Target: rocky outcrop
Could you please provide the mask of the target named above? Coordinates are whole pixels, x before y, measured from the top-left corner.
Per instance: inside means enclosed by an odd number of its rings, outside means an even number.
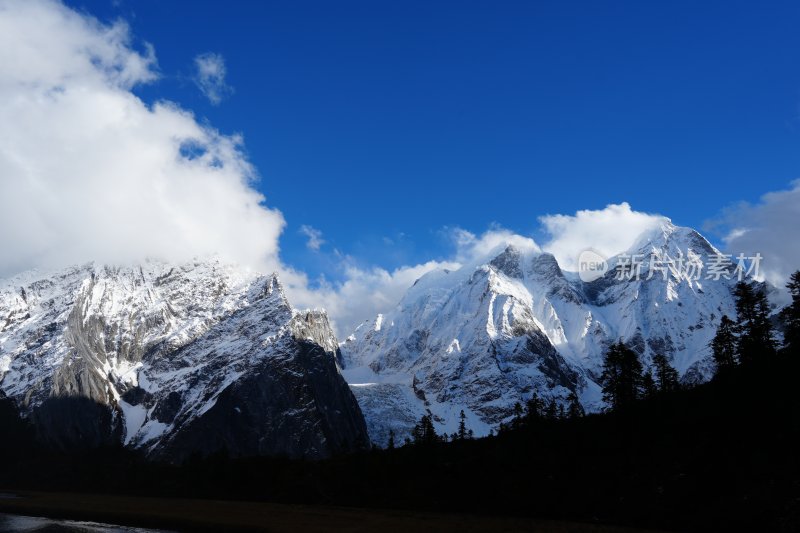
[[[184,265],[170,265],[153,262],[126,268],[88,265],[53,273],[27,273],[0,285],[0,389],[19,404],[24,415],[34,421],[40,438],[61,448],[90,447],[120,442],[161,459],[179,462],[193,453],[207,454],[223,450],[234,456],[274,454],[319,458],[368,446],[366,427],[356,400],[339,372],[339,345],[323,312],[295,312],[288,303],[277,277],[248,274],[232,266],[211,260]]]
[[[260,358],[255,354],[255,362],[216,395],[212,406],[199,414],[179,408],[175,414],[161,410],[156,416],[160,422],[169,424],[172,428],[154,449],[156,456],[182,460],[191,451],[207,454],[223,450],[235,456],[278,455],[318,459],[331,454],[365,449],[369,444],[364,420],[356,400],[339,373],[337,366],[335,338],[324,314],[303,313],[293,317],[286,329],[280,331],[267,358]],[[215,330],[209,333],[213,343],[225,343],[240,335],[248,335],[248,330],[237,328],[233,335]],[[257,333],[257,327],[249,332]]]

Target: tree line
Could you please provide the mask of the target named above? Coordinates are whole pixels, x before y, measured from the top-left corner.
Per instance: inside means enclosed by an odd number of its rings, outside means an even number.
[[[791,275],[786,286],[791,294],[792,302],[778,315],[778,322],[783,326],[784,334],[783,346],[779,346],[775,334],[775,328],[770,316],[769,304],[765,290],[742,282],[737,284],[735,292],[737,317],[735,321],[726,315],[721,318],[720,325],[711,344],[717,376],[723,375],[738,365],[749,365],[767,361],[780,354],[786,354],[800,347],[800,270]]]
[[[736,317],[722,316],[716,333],[710,344],[715,370],[715,378],[723,376],[736,366],[756,364],[767,361],[781,354],[787,354],[800,347],[800,270],[791,275],[787,286],[793,300],[777,317],[784,330],[784,340],[781,346],[777,340],[765,287],[739,281],[734,290]],[[637,401],[657,395],[678,390],[681,386],[678,373],[664,354],[654,355],[652,362],[652,371],[645,371],[644,366],[636,352],[621,340],[610,345],[605,353],[601,382],[604,400],[612,410],[623,409]]]

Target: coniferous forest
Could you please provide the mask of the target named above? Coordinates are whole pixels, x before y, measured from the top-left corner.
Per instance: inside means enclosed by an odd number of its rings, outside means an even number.
[[[42,448],[32,429],[6,400],[0,402],[0,427],[5,428],[0,450],[5,460],[0,473],[0,487],[266,501],[529,516],[673,530],[797,531],[800,526],[800,400],[796,383],[800,370],[800,272],[794,273],[788,285],[793,301],[777,316],[771,316],[768,298],[757,286],[741,284],[736,289],[737,317],[723,317],[711,346],[717,374],[710,382],[691,387],[683,386],[665,356],[654,357],[652,373],[646,372],[636,353],[621,340],[608,346],[602,377],[604,398],[609,406],[608,412],[586,415],[575,395],[565,407],[533,397],[526,405],[517,405],[515,419],[487,438],[474,439],[462,416],[457,433],[438,436],[429,417],[422,417],[408,442],[390,440],[388,448],[316,461],[269,458],[229,458],[224,452],[203,458],[195,456],[180,466],[149,462],[127,449],[110,448],[65,452]]]

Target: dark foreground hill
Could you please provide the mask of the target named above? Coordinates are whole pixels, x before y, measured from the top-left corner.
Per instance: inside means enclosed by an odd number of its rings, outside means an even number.
[[[800,365],[795,356],[786,355],[768,362],[737,368],[726,377],[701,386],[641,402],[626,413],[595,415],[573,420],[539,422],[483,439],[409,446],[396,449],[338,456],[320,461],[258,458],[230,459],[221,453],[205,459],[191,458],[182,467],[151,462],[124,448],[105,448],[69,455],[38,448],[26,426],[7,405],[0,409],[4,437],[0,442],[0,452],[7,461],[0,474],[0,485],[33,489],[241,500],[507,515],[696,531],[722,530],[797,531],[800,523],[800,397],[795,385]]]

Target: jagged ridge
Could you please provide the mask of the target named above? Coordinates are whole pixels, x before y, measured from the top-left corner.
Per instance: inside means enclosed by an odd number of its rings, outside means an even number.
[[[223,449],[235,455],[280,454],[321,458],[335,452],[364,448],[368,443],[363,416],[339,371],[337,342],[324,313],[292,311],[276,276],[260,276],[211,259],[183,265],[170,265],[153,261],[134,267],[85,266],[47,273],[28,272],[0,284],[0,388],[35,422],[42,437],[61,446],[110,444],[118,441],[164,459],[181,460],[191,452],[209,453]]]
[[[603,408],[598,381],[607,344],[621,338],[631,344],[648,366],[655,353],[665,354],[687,382],[709,379],[711,371],[708,344],[722,315],[735,313],[732,289],[735,279],[706,280],[663,278],[660,273],[649,278],[648,264],[644,266],[640,280],[618,280],[615,268],[622,256],[609,258],[609,271],[601,278],[586,284],[575,273],[562,271],[553,255],[537,250],[506,246],[454,272],[442,270],[429,273],[418,280],[395,309],[361,325],[342,345],[346,376],[365,413],[372,440],[385,443],[391,428],[400,439],[423,413],[431,413],[440,431],[455,432],[462,408],[474,433],[482,436],[512,417],[514,403],[526,401],[534,393],[563,403],[570,391],[575,391],[589,411]],[[626,254],[668,253],[672,258],[692,252],[708,264],[710,256],[720,253],[696,231],[666,223],[642,236]]]

